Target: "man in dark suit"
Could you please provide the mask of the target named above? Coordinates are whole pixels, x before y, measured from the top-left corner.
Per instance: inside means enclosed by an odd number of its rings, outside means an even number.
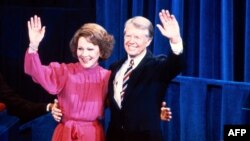
[[[109,83],[108,94],[109,106],[111,110],[111,117],[106,137],[108,141],[162,141],[162,133],[160,124],[161,120],[159,116],[160,112],[161,103],[164,97],[169,82],[180,73],[183,65],[182,59],[183,46],[178,23],[173,15],[170,15],[169,10],[162,10],[159,14],[162,25],[157,25],[162,35],[170,40],[171,50],[172,50],[168,56],[163,55],[159,56],[153,56],[151,52],[147,48],[150,44],[153,38],[153,27],[151,22],[146,18],[139,16],[131,18],[125,23],[124,36],[124,45],[127,55],[124,59],[112,64],[110,68],[112,72]],[[126,71],[129,66],[132,61],[132,71],[128,76]]]
[[[1,104],[4,108],[5,106],[2,105],[6,105],[7,111],[10,115],[12,115],[16,116],[20,118],[21,122],[25,122],[29,121],[33,119],[49,112],[52,106],[52,103],[38,103],[32,102],[20,97],[15,91],[10,88],[4,80],[4,79],[1,73],[0,74],[0,103],[3,103]]]

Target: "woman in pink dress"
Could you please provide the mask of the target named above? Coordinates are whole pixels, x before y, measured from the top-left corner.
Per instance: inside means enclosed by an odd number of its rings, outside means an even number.
[[[106,60],[111,54],[114,43],[114,38],[100,25],[93,23],[84,24],[81,28],[76,31],[70,43],[70,48],[73,56],[77,58],[79,62],[66,64],[66,63],[51,62],[48,66],[43,65],[40,60],[38,52],[38,47],[45,34],[45,27],[41,25],[41,18],[35,15],[28,22],[28,30],[30,43],[25,55],[25,64],[24,62],[25,73],[31,76],[33,80],[40,85],[51,94],[57,95],[60,106],[64,114],[62,121],[57,126],[54,132],[52,140],[55,141],[104,141],[104,131],[102,125],[98,121],[103,116],[104,102],[106,96],[108,80],[111,72],[103,68],[99,64],[99,60]]]

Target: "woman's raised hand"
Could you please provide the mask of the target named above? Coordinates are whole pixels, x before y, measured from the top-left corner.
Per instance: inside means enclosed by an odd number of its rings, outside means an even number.
[[[36,15],[34,15],[34,16],[30,18],[31,19],[27,22],[28,28],[28,32],[29,36],[30,44],[29,46],[34,49],[38,49],[38,47],[40,43],[44,36],[45,32],[45,26],[42,26],[40,17],[39,17]]]

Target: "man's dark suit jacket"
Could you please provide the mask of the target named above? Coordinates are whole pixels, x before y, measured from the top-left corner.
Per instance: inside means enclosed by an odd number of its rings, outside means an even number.
[[[109,83],[108,91],[108,95],[109,105],[111,112],[111,117],[107,133],[107,141],[162,141],[162,136],[160,124],[160,112],[161,104],[165,95],[166,90],[168,85],[171,80],[179,74],[183,66],[182,61],[182,55],[175,55],[171,52],[168,57],[164,55],[160,56],[154,57],[150,51],[147,51],[146,55],[138,65],[133,71],[131,75],[126,89],[124,98],[122,104],[122,108],[120,109],[117,104],[114,98],[114,90],[113,83],[116,74],[119,70],[127,58],[124,59],[116,63],[112,64],[110,68],[112,72]]]
[[[31,120],[46,113],[46,105],[48,104],[42,103],[38,103],[32,102],[22,98],[13,90],[7,85],[3,78],[2,74],[0,72],[0,102],[3,102],[7,107],[7,112],[12,115],[19,117],[21,120],[21,122],[26,122]]]

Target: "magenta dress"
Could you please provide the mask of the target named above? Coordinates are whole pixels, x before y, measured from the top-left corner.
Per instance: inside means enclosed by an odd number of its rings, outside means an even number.
[[[55,141],[104,141],[104,131],[102,125],[98,121],[103,115],[104,105],[104,101],[106,96],[108,80],[110,76],[111,72],[105,69],[100,66],[96,66],[90,69],[84,69],[79,62],[77,63],[63,64],[65,63],[60,64],[55,62],[50,63],[48,66],[42,65],[38,53],[29,53],[26,50],[24,66],[25,73],[29,74],[35,82],[39,84],[51,94],[57,95],[59,103],[60,108],[63,112],[63,116],[62,121],[57,126],[54,132],[52,140]]]

